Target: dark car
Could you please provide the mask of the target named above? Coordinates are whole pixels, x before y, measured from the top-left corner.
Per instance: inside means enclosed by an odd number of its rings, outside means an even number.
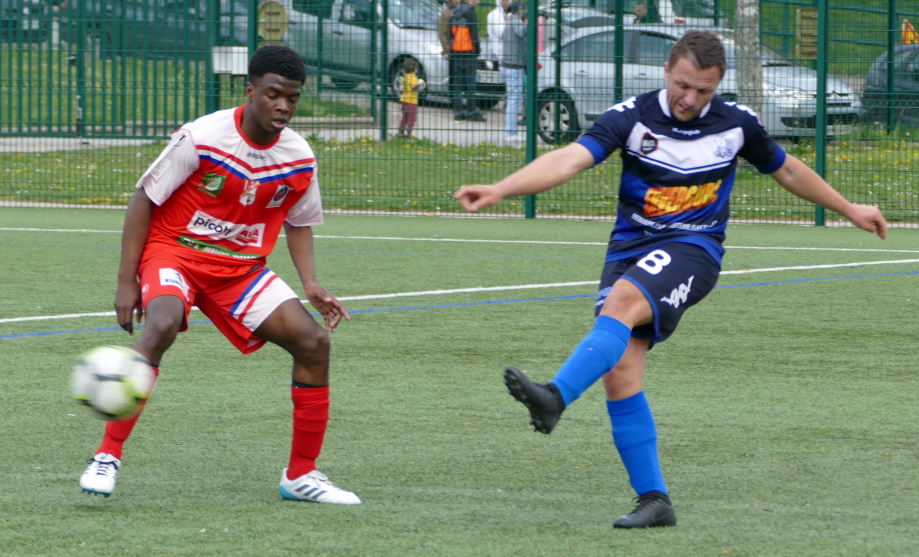
[[[187,57],[192,60],[204,60],[207,55],[207,21],[219,19],[207,17],[205,0],[70,0],[61,17],[61,37],[74,48],[82,41],[86,50],[102,57],[141,54],[152,57]],[[226,40],[218,39],[218,44],[227,44]],[[224,8],[227,2],[220,2]]]
[[[888,92],[888,53],[882,54],[870,68],[866,77],[862,103],[865,122],[877,122],[886,123],[889,110],[893,115],[895,123],[915,125],[919,124],[919,44],[899,46],[894,50],[893,67],[894,78],[892,92]]]
[[[41,42],[46,40],[49,23],[49,11],[50,3],[43,0],[0,0],[0,41],[7,42],[28,43]]]

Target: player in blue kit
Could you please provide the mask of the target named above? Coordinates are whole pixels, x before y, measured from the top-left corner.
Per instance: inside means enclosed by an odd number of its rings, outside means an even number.
[[[545,154],[496,184],[465,186],[454,195],[472,213],[506,198],[544,192],[601,162],[619,148],[623,165],[617,218],[611,237],[596,301],[596,323],[548,385],[532,382],[515,367],[508,367],[503,375],[510,394],[528,408],[536,432],[551,433],[565,409],[602,377],[614,442],[637,496],[635,509],[614,521],[614,528],[637,528],[676,525],[677,520],[658,461],[656,426],[641,384],[648,349],[672,335],[684,311],[706,297],[719,277],[729,210],[728,201],[735,179],[736,167],[740,156],[796,196],[839,213],[860,228],[886,238],[886,221],[877,207],[851,204],[801,161],[786,153],[766,132],[753,110],[714,95],[727,67],[724,49],[717,35],[704,31],[689,31],[672,49],[665,67],[666,89],[645,93],[609,108],[577,142]]]

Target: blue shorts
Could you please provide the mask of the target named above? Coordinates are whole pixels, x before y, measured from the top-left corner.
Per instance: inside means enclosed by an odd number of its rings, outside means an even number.
[[[595,315],[599,315],[615,281],[627,280],[640,289],[648,300],[654,313],[653,324],[640,325],[633,329],[632,336],[638,338],[650,338],[652,346],[667,339],[676,329],[683,314],[688,308],[702,300],[714,287],[719,277],[720,267],[702,248],[692,244],[671,242],[641,255],[622,260],[612,261],[604,266],[596,302]]]

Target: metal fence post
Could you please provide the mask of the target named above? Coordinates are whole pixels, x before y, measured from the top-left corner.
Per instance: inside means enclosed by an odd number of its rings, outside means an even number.
[[[555,49],[553,53],[555,77],[554,76],[553,111],[554,125],[553,139],[555,144],[559,144],[561,135],[560,126],[560,105],[561,73],[561,55],[562,33],[562,2],[557,0],[555,14],[556,21],[555,28]]]
[[[377,70],[379,30],[378,26],[379,20],[377,9],[379,4],[377,0],[372,0],[370,17],[371,21],[370,54],[370,96],[371,116],[375,122],[378,115],[378,88],[379,82]]]
[[[537,32],[539,20],[538,0],[528,0],[527,53],[526,75],[527,83],[525,94],[526,98],[526,163],[530,162],[536,158],[537,100],[535,93],[538,89],[537,60]],[[527,195],[525,199],[525,217],[529,219],[536,217],[536,195]]]
[[[614,46],[615,73],[614,82],[614,103],[622,102],[623,92],[623,75],[624,53],[624,0],[615,0],[615,12],[614,17],[615,23]]]
[[[380,56],[380,90],[381,106],[380,113],[381,141],[386,141],[388,133],[388,113],[390,92],[388,87],[390,82],[388,58],[389,57],[388,38],[389,0],[381,0],[382,4],[382,15],[380,24],[381,32],[380,47],[381,51]],[[399,94],[394,89],[392,94]]]
[[[207,0],[205,20],[207,40],[206,39],[207,51],[205,54],[205,71],[206,81],[205,104],[205,113],[211,113],[219,110],[219,87],[218,76],[214,73],[213,60],[213,50],[217,43],[217,38],[220,21],[220,0]]]
[[[816,63],[817,77],[817,105],[815,129],[816,151],[816,173],[825,179],[826,172],[827,124],[826,97],[826,92],[828,48],[828,0],[817,0],[818,16],[818,51]],[[825,209],[817,204],[815,208],[815,226],[825,226]]]
[[[258,48],[258,0],[248,0],[248,7],[249,14],[248,21],[248,43],[249,57],[250,59]]]
[[[887,134],[891,134],[896,124],[894,100],[895,98],[895,66],[894,55],[897,42],[897,37],[899,30],[896,0],[888,0],[889,4],[888,9],[888,25],[887,58],[886,109],[886,128]]]
[[[87,47],[86,22],[86,6],[84,2],[79,2],[78,7],[78,14],[77,37],[73,39],[76,43],[76,52],[75,57],[77,86],[76,93],[76,107],[75,111],[76,131],[76,135],[79,137],[83,135],[84,101],[86,97],[86,91],[85,52]]]

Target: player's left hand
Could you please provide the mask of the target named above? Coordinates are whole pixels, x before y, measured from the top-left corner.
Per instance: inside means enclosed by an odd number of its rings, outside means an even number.
[[[342,318],[349,321],[350,316],[345,306],[324,288],[318,284],[305,287],[306,296],[311,305],[321,313],[324,319],[325,325],[325,330],[329,332],[335,332],[338,325]]]
[[[876,233],[881,239],[885,239],[887,234],[887,222],[880,210],[876,206],[862,205],[854,205],[853,213],[848,218],[854,225],[863,230],[870,232]]]

